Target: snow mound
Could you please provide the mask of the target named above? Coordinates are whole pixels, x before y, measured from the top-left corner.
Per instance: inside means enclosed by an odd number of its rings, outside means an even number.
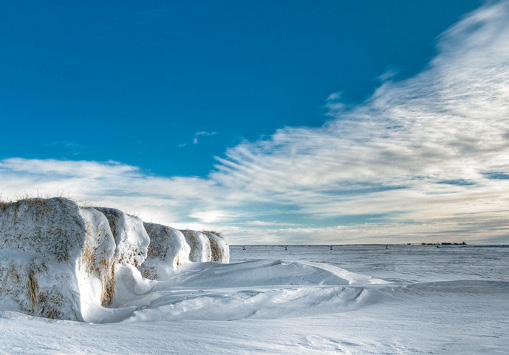
[[[146,281],[133,266],[127,265],[120,266],[117,276],[117,284],[121,290],[121,297],[115,299],[115,306],[118,313],[112,318],[103,318],[102,322],[115,322],[121,320],[125,322],[147,322],[185,320],[206,320],[223,321],[250,318],[267,319],[297,317],[304,315],[311,315],[341,313],[364,307],[381,300],[384,296],[376,289],[368,289],[371,285],[351,285],[351,280],[340,275],[339,270],[330,270],[322,265],[280,260],[258,260],[231,264],[223,264],[214,262],[185,264],[165,281]],[[345,275],[351,276],[345,271]]]
[[[173,275],[168,281],[175,287],[215,288],[248,287],[284,286],[303,285],[350,285],[350,280],[346,277],[330,270],[324,266],[319,265],[318,263],[314,264],[294,261],[276,260],[257,260],[231,264],[207,263],[193,263],[183,266],[181,271]]]
[[[189,256],[191,249],[184,236],[179,230],[158,224],[148,223],[143,224],[150,238],[150,242],[146,259],[143,264],[138,267],[144,277],[151,279],[166,279],[180,265],[189,261]]]

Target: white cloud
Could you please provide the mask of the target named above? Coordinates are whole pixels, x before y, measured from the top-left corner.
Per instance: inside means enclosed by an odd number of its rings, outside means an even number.
[[[198,136],[199,137],[207,137],[212,136],[217,134],[217,132],[212,132],[202,131],[198,131],[200,132],[196,132],[193,139],[192,138],[192,143],[193,145],[197,145],[199,142]],[[185,147],[189,145],[188,143],[181,143],[183,144],[179,144],[178,147],[181,148]]]
[[[218,133],[216,132],[211,132],[203,131],[199,131],[201,132],[197,132],[196,131],[195,136],[210,136],[215,135]]]
[[[224,211],[212,210],[209,210],[205,211],[195,212],[190,215],[191,218],[194,218],[199,220],[203,223],[215,223],[226,220],[231,219],[232,215],[231,214]]]
[[[382,74],[377,78],[382,82],[384,82],[394,78],[398,73],[398,71],[394,69],[388,69]]]
[[[0,190],[4,198],[31,193],[48,194],[58,190],[70,193],[73,197],[119,208],[130,208],[145,219],[158,222],[223,230],[230,240],[239,244],[280,242],[284,243],[411,242],[445,240],[457,240],[507,243],[509,239],[506,218],[509,207],[509,180],[502,174],[509,174],[509,2],[485,6],[466,17],[440,37],[438,54],[424,71],[409,80],[384,82],[364,104],[354,107],[343,106],[340,94],[333,94],[326,100],[329,121],[321,128],[287,127],[276,131],[269,139],[243,143],[228,150],[207,178],[173,177],[169,178],[146,175],[137,168],[114,162],[99,162],[11,159],[0,161]],[[209,136],[215,132],[197,132],[194,138]],[[363,215],[380,215],[375,222]],[[344,222],[334,222],[340,216]]]
[[[291,226],[295,226],[295,224],[290,223],[276,222],[272,222],[260,221],[254,220],[256,221],[248,221],[242,224],[244,224],[250,226],[255,226],[274,227]]]

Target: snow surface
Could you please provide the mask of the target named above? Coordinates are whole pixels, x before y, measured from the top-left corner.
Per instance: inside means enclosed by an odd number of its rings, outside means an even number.
[[[509,341],[509,248],[493,247],[476,247],[388,246],[334,246],[332,250],[327,246],[290,246],[286,249],[276,246],[231,247],[231,265],[210,262],[185,264],[169,273],[164,281],[146,280],[134,265],[122,264],[116,271],[115,300],[93,323],[55,320],[31,316],[9,310],[0,311],[0,353],[77,353],[122,354],[126,353],[191,354],[295,353],[308,354],[348,353],[353,354],[395,354],[422,353],[445,354],[506,354]]]

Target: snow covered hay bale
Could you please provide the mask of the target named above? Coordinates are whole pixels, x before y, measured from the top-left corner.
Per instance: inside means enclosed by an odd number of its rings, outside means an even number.
[[[218,233],[207,231],[200,232],[189,230],[181,230],[191,248],[189,256],[189,261],[200,262],[216,261],[218,262],[229,263],[229,247],[225,240]]]
[[[148,235],[144,227],[142,220],[135,216],[129,215],[117,209],[100,207],[95,207],[95,209],[104,214],[107,219],[116,244],[115,255],[115,263],[123,263],[135,266],[141,265],[147,256],[147,250],[150,240]]]
[[[115,244],[106,219],[102,214],[80,209],[76,203],[64,198],[41,199],[35,198],[9,203],[0,203],[0,309],[17,310],[28,314],[58,319],[83,320],[83,312],[84,305],[81,295],[84,289],[89,296],[97,302],[108,304],[111,300],[111,290],[113,281],[112,266]]]
[[[211,252],[209,239],[203,234],[199,232],[191,230],[179,230],[181,231],[190,247],[189,261],[194,262],[206,262],[211,261]]]
[[[82,314],[85,318],[87,312],[90,308],[110,305],[113,301],[115,285],[115,261],[114,257],[116,246],[115,241],[109,223],[104,214],[92,208],[80,208],[80,212],[86,226],[86,238],[81,257],[79,261],[77,272],[82,308]]]
[[[189,261],[190,247],[182,233],[176,229],[158,224],[148,223],[144,223],[145,228],[150,238],[147,257],[142,265],[138,267],[144,277],[152,279],[165,279],[165,277],[171,275],[172,271],[177,269],[180,264],[185,263]]]
[[[220,233],[215,232],[211,231],[202,231],[201,233],[205,235],[209,240],[211,252],[211,261],[213,261],[225,263],[229,263],[230,256],[229,253],[229,246],[223,238]]]

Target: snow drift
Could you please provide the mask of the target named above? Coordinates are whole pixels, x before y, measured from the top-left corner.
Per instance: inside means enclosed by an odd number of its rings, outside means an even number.
[[[217,261],[228,262],[229,256],[228,245],[215,234],[206,235],[193,231],[187,231],[197,242],[189,245],[185,236],[177,230],[166,226],[144,223],[138,218],[110,208],[79,207],[75,202],[64,198],[53,198],[49,199],[33,198],[8,203],[0,202],[0,309],[21,311],[28,314],[50,318],[85,321],[105,307],[114,305],[117,298],[121,298],[115,275],[129,269],[131,273],[140,273],[138,269],[151,279],[164,278],[179,265],[188,261]],[[140,287],[151,282],[138,275],[134,279]]]

